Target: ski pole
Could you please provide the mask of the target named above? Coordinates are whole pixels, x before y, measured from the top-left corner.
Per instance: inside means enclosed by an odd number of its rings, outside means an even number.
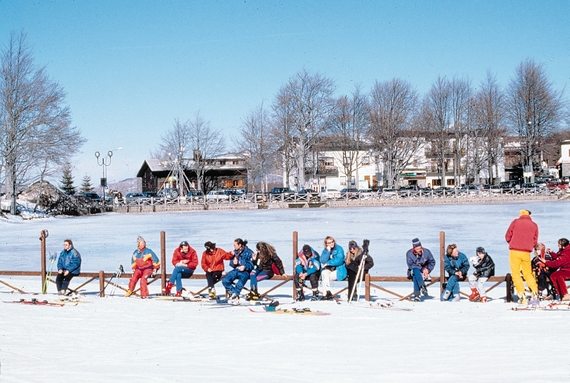
[[[47,290],[48,282],[52,275],[53,269],[54,264],[57,257],[57,253],[53,252],[49,252],[49,260],[50,264],[48,273],[47,273],[46,277],[42,291],[42,294],[46,294]]]
[[[105,291],[108,286],[115,277],[120,277],[121,273],[124,272],[123,266],[119,264],[119,268],[113,273],[111,277],[107,282],[100,293],[100,295]]]
[[[120,278],[122,274],[123,272],[124,274],[124,270],[122,265],[120,265],[116,273],[116,278]],[[114,284],[113,285],[110,296],[114,296],[117,286],[118,285]]]
[[[363,241],[362,249],[363,251],[363,255],[358,268],[357,273],[355,280],[356,283],[354,284],[351,292],[350,293],[348,299],[349,297],[348,303],[350,304],[354,295],[358,282],[359,284],[358,280],[362,281],[364,272],[364,266],[365,260],[368,254],[370,240],[366,239],[364,240]]]

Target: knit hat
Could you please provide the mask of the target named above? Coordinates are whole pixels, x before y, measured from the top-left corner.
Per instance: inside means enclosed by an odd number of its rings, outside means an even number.
[[[186,241],[182,241],[179,246],[179,247],[188,246],[189,246],[189,243]]]
[[[419,247],[423,246],[422,245],[419,239],[417,238],[415,238],[412,240],[412,244],[413,248]]]
[[[480,253],[485,254],[485,249],[482,247],[480,246],[476,248],[476,253]]]
[[[215,249],[216,245],[216,244],[210,241],[208,241],[204,243],[204,248],[205,246],[206,250],[210,250]]]
[[[137,235],[137,243],[144,242],[146,243],[145,239],[140,235]]]
[[[303,253],[308,256],[311,256],[312,254],[312,250],[310,246],[306,244],[305,244],[302,249]]]
[[[531,215],[531,212],[529,210],[523,209],[524,210],[520,210],[520,216]]]

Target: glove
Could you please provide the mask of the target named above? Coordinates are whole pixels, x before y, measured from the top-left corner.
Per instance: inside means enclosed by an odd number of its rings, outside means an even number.
[[[364,239],[363,242],[362,249],[364,254],[368,254],[369,246],[370,241],[368,239]]]
[[[158,270],[153,270],[153,272],[148,276],[150,277],[147,277],[152,279],[156,277],[157,271]]]

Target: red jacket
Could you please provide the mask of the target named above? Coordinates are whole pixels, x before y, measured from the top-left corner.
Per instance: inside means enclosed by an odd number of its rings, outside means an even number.
[[[515,250],[531,252],[537,244],[539,231],[537,226],[528,215],[524,215],[512,221],[505,235],[505,238],[509,245],[509,250]]]
[[[565,271],[570,271],[570,246],[567,246],[566,248],[556,253],[556,257],[554,260],[546,261],[544,264],[552,270],[556,270],[557,269]]]
[[[180,247],[178,247],[174,250],[172,258],[172,264],[175,266],[180,262],[184,260],[190,261],[186,265],[187,269],[195,270],[198,264],[198,259],[196,251],[189,245],[189,250],[186,254],[182,252]]]
[[[224,271],[224,260],[230,260],[233,256],[231,252],[227,252],[220,248],[216,248],[212,253],[205,251],[203,252],[201,262],[201,266],[207,273],[210,268],[212,272],[217,271]]]

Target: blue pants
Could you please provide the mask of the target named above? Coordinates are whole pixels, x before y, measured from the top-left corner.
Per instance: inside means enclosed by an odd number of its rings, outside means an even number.
[[[422,287],[425,287],[425,285],[422,273],[420,269],[416,268],[412,269],[411,270],[412,278],[414,289],[414,293],[415,297],[420,295],[420,291]]]
[[[237,295],[239,295],[249,277],[249,271],[240,271],[236,269],[232,269],[222,280],[222,283],[226,290]],[[235,287],[233,282],[237,280]]]
[[[460,291],[459,279],[458,279],[457,275],[453,274],[455,275],[450,276],[447,282],[447,284],[445,290],[449,291],[451,293],[449,297],[449,301],[450,300],[455,296],[459,295]]]
[[[169,280],[170,283],[176,284],[176,288],[177,292],[182,291],[182,287],[183,288],[181,279],[184,278],[190,278],[193,274],[194,270],[188,268],[184,266],[176,266],[173,271],[171,276]]]
[[[261,281],[262,280],[269,279],[269,277],[264,271],[260,270],[255,270],[250,273],[250,286],[252,290],[257,288],[257,282]]]

